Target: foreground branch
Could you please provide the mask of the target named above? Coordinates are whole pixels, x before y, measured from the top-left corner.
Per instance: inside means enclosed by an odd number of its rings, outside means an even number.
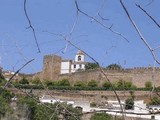
[[[29,25],[28,29],[29,28],[31,28],[33,33],[36,44],[36,45],[38,49],[38,53],[40,53],[40,49],[37,39],[36,33],[34,27],[33,27],[30,19],[27,13],[26,6],[26,1],[28,0],[24,0],[24,9],[25,15],[28,21]]]

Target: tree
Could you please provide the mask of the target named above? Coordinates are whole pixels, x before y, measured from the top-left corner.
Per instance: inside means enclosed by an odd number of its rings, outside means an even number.
[[[106,113],[95,113],[91,116],[90,120],[113,120],[113,117],[110,115]]]
[[[94,80],[92,80],[88,82],[88,86],[91,87],[97,87],[98,85],[96,81]]]
[[[29,84],[29,81],[24,77],[18,82],[21,84]]]
[[[87,63],[85,66],[85,70],[87,70],[99,68],[99,64],[93,63]]]
[[[27,105],[28,112],[28,116],[27,118],[31,120],[57,120],[66,118],[64,119],[68,120],[75,120],[75,117],[79,120],[81,119],[81,115],[80,111],[75,108],[74,108],[70,105],[65,104],[67,103],[57,103],[59,102],[52,104],[38,104],[34,99],[27,97],[21,97],[18,101],[19,104],[18,105],[19,108],[17,109],[21,109],[25,108],[23,106]]]
[[[119,70],[122,69],[121,65],[115,64],[111,64],[109,65],[105,68],[110,69],[115,69]]]

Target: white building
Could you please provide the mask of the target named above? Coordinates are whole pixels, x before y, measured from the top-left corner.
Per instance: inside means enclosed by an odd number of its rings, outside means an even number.
[[[62,60],[61,65],[61,74],[64,74],[78,71],[79,70],[85,70],[85,63],[86,65],[85,58],[85,54],[81,51],[80,50],[76,53],[75,58],[74,60]]]

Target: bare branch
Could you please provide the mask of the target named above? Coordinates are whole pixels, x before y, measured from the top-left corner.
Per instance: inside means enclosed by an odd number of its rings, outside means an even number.
[[[77,1],[78,0],[75,0],[75,4],[78,12],[79,12],[84,15],[93,20],[99,24],[103,27],[109,30],[113,33],[117,35],[118,35],[124,39],[128,42],[130,41],[125,37],[125,36],[118,32],[113,30],[114,29],[110,29],[112,28],[105,25],[99,21],[94,17],[91,16],[84,12],[80,9],[79,8]]]
[[[36,44],[36,45],[38,49],[38,53],[40,53],[40,49],[37,39],[36,33],[34,27],[33,27],[30,19],[27,12],[26,5],[27,0],[24,0],[24,9],[25,15],[29,24],[29,27],[27,28],[31,28],[33,33]]]
[[[158,24],[158,23],[147,11],[143,9],[140,5],[136,4],[136,6],[144,12],[156,25],[160,28],[160,24]]]
[[[35,59],[32,59],[27,62],[19,69],[14,73],[6,83],[3,88],[3,91],[5,89],[10,82],[14,77],[15,76],[27,65],[33,61]],[[0,93],[1,95],[2,90]]]
[[[160,64],[160,62],[158,59],[157,61],[156,55],[155,55],[153,50],[150,45],[149,45],[147,41],[143,36],[139,29],[134,21],[131,17],[127,9],[123,3],[122,0],[120,0],[120,3],[122,7],[127,15],[128,18],[135,29],[138,34],[140,38],[149,50],[154,60],[155,62],[156,60],[156,63]]]
[[[84,51],[71,42],[71,40],[69,40],[64,36],[61,34],[57,34],[49,32],[51,34],[56,35],[61,37],[72,46],[76,48],[78,50],[80,50],[87,56],[92,60],[98,65],[100,64],[94,59],[94,58]],[[102,73],[111,86],[112,89],[117,99],[119,104],[120,104],[120,106],[122,113],[123,113],[123,109],[120,98],[119,97],[115,89],[107,75],[101,67],[99,67],[100,72]],[[124,114],[123,117],[125,120],[124,116]]]

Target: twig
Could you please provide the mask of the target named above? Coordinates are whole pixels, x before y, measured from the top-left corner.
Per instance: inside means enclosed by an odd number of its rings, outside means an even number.
[[[26,5],[27,0],[24,0],[24,12],[28,22],[29,23],[29,27],[27,28],[31,28],[33,33],[36,44],[36,45],[38,49],[38,53],[40,53],[40,49],[37,39],[36,33],[34,27],[33,27],[30,19],[27,12]]]
[[[61,37],[72,46],[76,48],[77,50],[81,50],[84,54],[94,61],[98,66],[99,64],[94,58],[84,51],[71,42],[71,40],[68,40],[66,37],[61,34],[57,34],[49,32],[50,34],[57,35]],[[99,68],[100,72],[104,75],[106,79],[109,83],[110,84],[113,91],[118,101],[118,102],[120,105],[122,111],[123,113],[123,108],[119,97],[114,87],[110,81],[110,80],[107,76],[103,69],[100,67]],[[124,119],[124,114],[123,117]]]
[[[103,27],[109,30],[113,33],[117,35],[118,35],[124,39],[129,43],[129,41],[125,36],[118,32],[113,30],[114,29],[110,29],[112,28],[105,25],[99,21],[94,17],[91,16],[84,12],[80,9],[79,8],[77,1],[78,0],[75,0],[75,5],[77,9],[77,11],[84,15],[93,20],[99,24]]]
[[[4,90],[13,78],[20,72],[23,68],[34,60],[35,59],[31,59],[31,60],[27,62],[19,69],[13,74],[3,87],[2,91],[3,90]],[[1,95],[2,90],[0,93]]]
[[[143,9],[140,5],[136,4],[136,6],[144,12],[156,25],[160,28],[160,24],[158,24],[158,23],[147,11]]]
[[[156,60],[156,63],[160,64],[160,63],[159,59],[158,61],[154,53],[154,51],[148,43],[147,41],[143,36],[139,29],[134,21],[131,17],[127,9],[123,3],[122,0],[120,0],[120,3],[126,14],[131,23],[135,29],[139,36],[142,41],[149,50],[154,60],[155,62]]]

